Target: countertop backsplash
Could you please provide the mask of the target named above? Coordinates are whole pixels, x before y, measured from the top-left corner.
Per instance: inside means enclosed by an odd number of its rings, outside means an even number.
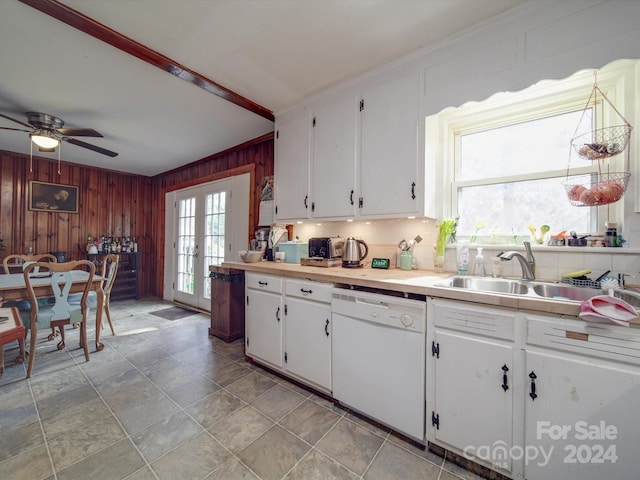
[[[427,218],[411,219],[403,218],[398,219],[344,222],[326,222],[295,224],[294,229],[294,235],[304,242],[313,237],[326,237],[330,236],[353,237],[365,241],[370,248],[370,253],[367,257],[366,266],[370,266],[371,257],[378,256],[391,259],[392,267],[396,262],[395,256],[399,255],[400,250],[397,246],[402,239],[409,241],[419,235],[423,239],[413,247],[413,252],[416,259],[418,269],[433,269],[433,249],[437,233],[435,225],[435,220]]]
[[[313,237],[336,236],[353,237],[364,240],[370,246],[370,253],[367,258],[366,267],[370,266],[371,258],[379,256],[391,259],[391,267],[397,266],[397,256],[400,251],[397,245],[403,239],[408,241],[419,235],[423,240],[413,248],[417,269],[433,270],[433,252],[438,231],[435,220],[427,218],[408,219],[408,218],[397,219],[344,222],[326,222],[295,224],[294,235],[304,242]],[[620,248],[588,247],[560,247],[534,246],[533,251],[536,263],[536,277],[543,280],[560,280],[563,274],[584,269],[591,269],[593,279],[608,270],[614,274],[623,273],[633,275],[637,278],[627,278],[627,284],[640,284],[640,249],[624,247]],[[491,275],[491,258],[504,251],[513,250],[525,252],[522,245],[496,245],[479,243],[470,245],[470,264],[473,264],[476,253],[476,247],[482,247],[486,264],[487,274]],[[517,277],[521,275],[520,264],[515,260],[501,262],[504,277]],[[450,244],[446,251],[445,270],[453,274],[457,271],[455,245]]]

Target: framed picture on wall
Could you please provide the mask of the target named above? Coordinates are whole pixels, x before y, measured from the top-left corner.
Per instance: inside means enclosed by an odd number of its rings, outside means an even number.
[[[78,187],[76,186],[48,183],[35,181],[29,181],[28,203],[28,209],[34,211],[60,212],[73,213],[78,213]]]

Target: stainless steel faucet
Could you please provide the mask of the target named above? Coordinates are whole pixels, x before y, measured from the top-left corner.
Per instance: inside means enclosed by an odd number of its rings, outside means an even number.
[[[526,257],[515,251],[502,252],[497,256],[503,261],[507,261],[512,259],[515,257],[519,262],[521,266],[523,279],[528,280],[535,280],[535,259],[531,249],[530,242],[524,242]]]
[[[618,276],[618,282],[620,287],[623,288],[625,287],[625,278],[628,277],[636,278],[635,275],[623,273],[619,273]]]

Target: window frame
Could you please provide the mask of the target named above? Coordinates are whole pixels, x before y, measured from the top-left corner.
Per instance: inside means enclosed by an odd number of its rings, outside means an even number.
[[[481,102],[469,102],[457,108],[450,108],[426,118],[426,162],[436,164],[436,175],[443,180],[437,187],[442,204],[437,209],[443,213],[443,218],[456,218],[458,209],[458,189],[462,187],[549,178],[565,177],[569,166],[569,175],[597,173],[597,161],[590,166],[572,167],[569,163],[570,145],[567,145],[567,163],[561,168],[540,173],[487,178],[480,180],[456,180],[460,162],[459,136],[466,134],[584,109],[594,83],[594,70],[579,72],[564,80],[545,80],[519,92],[500,92]],[[635,97],[625,99],[624,84],[635,70],[627,64],[617,68],[611,68],[598,72],[597,81],[599,87],[615,107],[624,115],[625,102],[635,101]],[[584,234],[596,234],[606,220],[622,224],[624,215],[623,200],[614,203],[597,207],[574,207],[592,209],[591,222],[591,231]],[[626,152],[610,159],[611,171],[625,171],[626,166]],[[601,109],[602,98],[597,107],[605,125],[610,125],[612,120],[620,121],[610,109]]]

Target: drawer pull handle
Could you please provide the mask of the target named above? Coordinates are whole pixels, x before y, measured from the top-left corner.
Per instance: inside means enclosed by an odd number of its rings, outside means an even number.
[[[325,333],[328,338],[329,334],[328,328],[330,323],[328,319],[326,319],[325,328],[324,326]]]
[[[268,284],[268,282],[258,281],[258,284],[262,287],[267,286]]]
[[[278,307],[276,313],[276,318],[279,323],[280,321],[280,307]]]
[[[530,380],[531,379],[529,396],[530,396],[532,400],[536,399],[538,395],[536,393],[536,386],[535,381],[537,378],[536,374],[532,371],[529,375]]]
[[[312,294],[312,290],[311,289],[307,290],[306,290],[302,288],[300,290],[303,295],[308,295]]]
[[[508,382],[507,371],[508,373],[509,369],[505,363],[501,368],[503,372],[503,381],[502,388],[505,392],[509,389]]]

